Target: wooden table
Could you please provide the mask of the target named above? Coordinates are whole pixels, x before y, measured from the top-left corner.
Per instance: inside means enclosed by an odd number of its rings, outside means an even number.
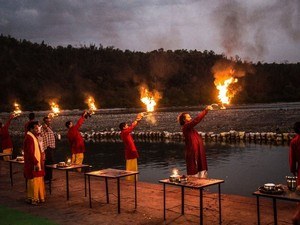
[[[183,183],[177,182],[172,182],[168,179],[161,180],[158,182],[163,184],[163,202],[164,220],[166,220],[166,185],[176,186],[181,187],[181,214],[184,215],[184,189],[187,188],[193,189],[197,189],[199,190],[200,204],[200,224],[202,225],[203,223],[203,189],[209,186],[218,185],[218,190],[219,210],[219,224],[223,223],[222,222],[221,203],[221,183],[224,183],[224,180],[216,179],[199,178],[195,177],[188,177],[188,178],[187,182],[181,182]]]
[[[90,178],[91,176],[96,177],[101,177],[105,179],[106,191],[106,198],[108,204],[109,202],[108,183],[108,179],[117,179],[117,188],[118,208],[118,213],[120,213],[120,178],[128,176],[134,176],[135,194],[135,208],[137,208],[137,177],[136,177],[139,172],[137,171],[130,171],[115,169],[108,168],[108,169],[99,170],[86,173],[84,175],[88,177],[89,197],[90,208],[92,208],[91,195],[91,189]]]
[[[6,162],[9,162],[10,174],[11,186],[13,186],[13,173],[12,164],[24,164],[24,161],[22,161],[15,159],[11,159]],[[27,189],[27,181],[25,178],[26,187]]]
[[[76,169],[84,168],[88,168],[92,167],[90,165],[82,164],[73,164],[69,166],[61,167],[57,166],[57,164],[53,164],[51,165],[47,165],[45,166],[52,169],[52,170],[56,169],[57,170],[61,170],[66,172],[66,186],[67,200],[69,200],[69,171]],[[49,180],[49,189],[51,195],[51,180]],[[86,186],[85,189],[86,191]],[[86,196],[86,193],[85,194]]]
[[[274,223],[276,225],[278,224],[277,215],[277,200],[283,200],[295,202],[300,202],[300,195],[296,193],[289,190],[288,190],[287,186],[283,186],[284,189],[284,193],[279,195],[275,194],[269,194],[261,193],[260,191],[256,191],[252,194],[256,196],[257,200],[257,213],[258,225],[260,224],[260,205],[259,198],[262,197],[268,198],[272,199],[273,203],[273,207]]]

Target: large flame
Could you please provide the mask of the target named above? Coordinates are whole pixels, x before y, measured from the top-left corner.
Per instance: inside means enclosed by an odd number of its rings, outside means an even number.
[[[221,103],[222,104],[221,109],[225,109],[227,107],[223,106],[226,105],[230,104],[231,98],[236,94],[231,91],[233,90],[229,91],[229,89],[230,85],[239,81],[238,80],[234,75],[235,75],[235,71],[231,66],[227,66],[219,67],[221,66],[217,67],[214,67],[213,70],[215,79],[214,83],[219,92],[218,96],[219,100]]]
[[[15,102],[14,104],[14,108],[15,108],[13,113],[15,116],[19,116],[22,112],[20,108],[20,105],[19,104]]]
[[[87,100],[86,101],[87,105],[88,104],[90,114],[94,114],[97,109],[97,107],[96,107],[94,98],[91,96],[89,96]]]
[[[141,101],[146,105],[147,111],[148,112],[153,112],[154,110],[154,108],[156,104],[156,101],[152,98],[154,97],[144,97],[140,99],[142,100]]]
[[[253,73],[253,69],[251,67],[245,66],[235,62],[227,60],[223,59],[225,60],[220,60],[216,62],[212,68],[212,72],[214,76],[215,80],[214,83],[219,92],[218,97],[221,104],[222,104],[221,109],[226,107],[223,105],[227,105],[230,104],[233,97],[240,91],[241,91],[242,85],[237,83],[238,79],[236,78],[241,78],[245,76],[247,71],[251,73]]]
[[[216,84],[216,87],[219,91],[218,97],[222,104],[229,104],[232,96],[229,95],[228,90],[229,85],[233,83],[235,83],[239,80],[236,78],[232,77],[228,79],[227,79],[222,83]]]
[[[53,112],[48,115],[52,117],[58,116],[59,112],[60,114],[60,109],[58,104],[55,102],[53,101],[49,103],[52,111]]]
[[[155,91],[151,92],[146,88],[145,87],[141,87],[140,90],[141,97],[140,100],[146,105],[147,111],[148,112],[153,112],[157,103],[157,102],[161,97],[159,93],[160,92]]]

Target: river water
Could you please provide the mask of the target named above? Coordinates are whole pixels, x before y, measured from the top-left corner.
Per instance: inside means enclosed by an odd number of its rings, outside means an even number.
[[[205,143],[207,153],[208,167],[208,171],[209,177],[214,178],[224,179],[225,183],[222,186],[222,193],[249,196],[260,186],[266,183],[285,184],[285,176],[290,175],[288,164],[288,145],[274,145],[239,142],[240,143]],[[157,184],[159,179],[168,178],[171,173],[173,168],[179,169],[180,174],[186,174],[184,155],[184,143],[156,143],[136,142],[140,157],[138,160],[140,175],[138,180]],[[86,150],[84,162],[93,166],[93,170],[107,168],[114,168],[125,169],[125,164],[123,146],[123,142],[90,142],[86,142]],[[66,157],[71,155],[67,140],[63,139],[57,143],[56,156],[56,162],[64,161]],[[15,144],[15,149],[21,148],[21,140],[14,140]],[[210,191],[218,191],[212,187]]]

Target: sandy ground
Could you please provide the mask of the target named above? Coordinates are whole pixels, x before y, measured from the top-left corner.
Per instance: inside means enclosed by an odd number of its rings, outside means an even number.
[[[84,177],[82,173],[74,172],[70,172],[70,201],[66,200],[65,172],[59,171],[54,171],[54,178],[51,195],[47,192],[46,202],[38,206],[32,206],[25,203],[25,183],[22,174],[22,165],[13,165],[13,172],[14,186],[11,188],[9,176],[9,163],[0,160],[0,204],[49,219],[63,225],[72,225],[77,223],[90,225],[103,224],[141,224],[145,225],[160,224],[199,224],[199,192],[195,190],[186,189],[186,200],[185,215],[180,214],[181,207],[180,202],[180,188],[167,186],[167,220],[163,221],[163,188],[162,184],[154,184],[138,182],[138,205],[136,211],[134,208],[134,186],[132,182],[121,180],[121,214],[117,214],[116,182],[113,180],[109,180],[110,203],[106,203],[104,179],[96,178],[91,179],[93,209],[89,207],[89,198],[85,197],[84,186]],[[256,197],[245,197],[222,194],[222,224],[229,225],[248,224],[257,224],[256,203]],[[204,224],[218,224],[218,208],[217,193],[212,193],[207,188],[204,192]],[[291,220],[292,216],[295,211],[296,203],[282,201],[278,201],[278,224],[291,224]],[[261,198],[261,224],[273,224],[273,215],[271,200]]]

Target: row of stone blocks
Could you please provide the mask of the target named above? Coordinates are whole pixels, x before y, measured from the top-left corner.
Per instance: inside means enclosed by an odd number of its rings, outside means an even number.
[[[288,142],[297,134],[293,133],[286,133],[264,132],[254,132],[236,131],[232,130],[228,132],[215,133],[213,132],[199,132],[199,133],[205,141],[236,141],[240,140],[251,141],[272,141],[281,142],[279,141],[285,142],[284,141]],[[132,134],[134,138],[139,139],[147,139],[162,140],[166,139],[177,140],[183,140],[183,132],[151,131],[147,131],[145,132],[133,132]],[[94,131],[90,132],[81,133],[86,140],[91,139],[120,139],[120,131]]]

